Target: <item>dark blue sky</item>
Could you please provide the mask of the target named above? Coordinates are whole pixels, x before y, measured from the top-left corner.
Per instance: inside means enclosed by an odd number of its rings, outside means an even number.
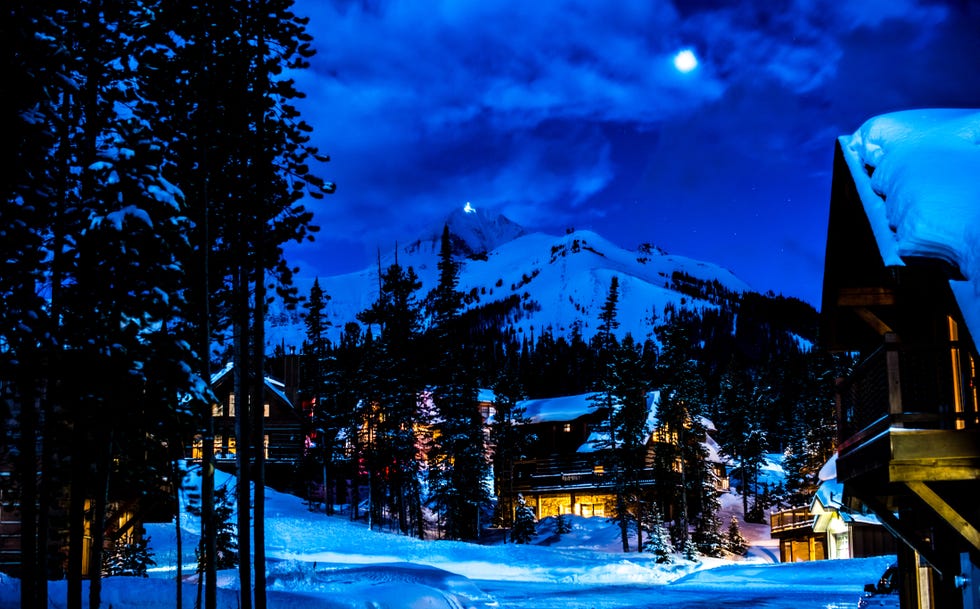
[[[819,304],[834,140],[853,132],[872,115],[911,107],[980,107],[980,3],[968,1],[880,0],[632,1],[348,1],[298,0],[296,12],[310,16],[318,53],[311,68],[296,77],[308,97],[299,106],[315,129],[314,140],[333,160],[320,173],[338,184],[337,194],[310,204],[322,229],[315,242],[289,252],[306,275],[346,273],[370,265],[378,252],[438,228],[450,211],[467,203],[501,213],[531,229],[560,234],[568,227],[593,229],[627,249],[651,241],[668,251],[725,265],[759,291],[773,291]],[[691,49],[700,61],[695,71],[680,73],[672,59],[682,49]]]

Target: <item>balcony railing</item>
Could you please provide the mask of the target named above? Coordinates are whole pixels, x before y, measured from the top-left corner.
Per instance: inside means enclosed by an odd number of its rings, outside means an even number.
[[[810,512],[809,507],[797,507],[772,513],[770,518],[771,534],[804,528],[812,527],[815,518]]]
[[[595,457],[587,458],[577,457],[531,459],[519,462],[516,466],[513,490],[519,492],[581,488],[599,488],[613,485],[614,477],[611,472],[596,461]],[[714,468],[709,474],[717,491],[722,492],[728,491],[728,478],[723,475],[723,467],[718,472]],[[654,468],[648,465],[638,473],[638,482],[645,486],[654,484],[657,480]]]
[[[922,429],[950,429],[974,426],[976,417],[975,407],[971,402],[966,408],[970,413],[956,413],[953,404],[951,357],[949,348],[912,346],[900,343],[896,340],[887,340],[885,344],[856,366],[852,374],[838,384],[838,416],[840,445],[842,449],[891,427],[910,427]],[[973,425],[968,423],[971,413],[974,419]]]

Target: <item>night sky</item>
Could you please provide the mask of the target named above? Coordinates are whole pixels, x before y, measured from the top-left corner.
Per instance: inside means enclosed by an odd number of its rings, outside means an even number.
[[[722,264],[758,290],[799,297],[819,307],[834,142],[837,135],[853,133],[870,116],[913,107],[980,107],[980,3],[903,0],[820,0],[732,2],[713,0],[556,2],[529,0],[500,2],[407,0],[350,2],[298,1],[297,13],[310,16],[317,54],[310,69],[295,76],[308,97],[299,105],[320,149],[333,158],[319,173],[338,184],[336,195],[310,202],[321,230],[315,242],[289,251],[306,278],[360,270],[399,243],[437,230],[450,211],[467,203],[503,214],[531,229],[562,235],[568,227],[594,230],[627,249],[649,241],[671,252]]]

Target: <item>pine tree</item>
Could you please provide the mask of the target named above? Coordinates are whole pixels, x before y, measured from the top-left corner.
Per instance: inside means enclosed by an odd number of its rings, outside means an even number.
[[[157,564],[152,558],[153,553],[149,548],[150,537],[145,536],[145,532],[140,526],[140,530],[132,535],[113,541],[110,551],[103,555],[102,571],[104,576],[125,576],[148,577],[148,568]]]
[[[435,349],[431,374],[434,382],[431,393],[436,413],[436,438],[430,454],[430,479],[433,499],[438,510],[445,536],[451,539],[475,539],[479,537],[479,509],[490,498],[485,483],[489,467],[484,440],[483,422],[477,407],[477,387],[475,381],[474,364],[460,316],[464,296],[457,290],[459,266],[453,258],[449,227],[445,224],[441,238],[438,267],[440,280],[429,296],[432,323],[427,334],[427,343]]]
[[[529,543],[536,533],[534,510],[526,502],[522,495],[518,495],[515,517],[514,527],[511,533],[511,539],[514,543],[521,544],[525,544]]]
[[[684,541],[682,550],[684,558],[690,561],[699,561],[699,554],[697,545],[691,537],[689,537]]]
[[[820,483],[817,474],[834,452],[836,444],[836,409],[833,378],[845,376],[849,361],[842,355],[832,356],[816,349],[802,355],[802,364],[791,377],[794,414],[789,429],[789,437],[785,451],[786,489],[787,500],[792,505],[808,504]]]
[[[650,515],[648,521],[643,523],[647,532],[647,536],[643,549],[648,552],[653,553],[658,564],[669,564],[673,562],[674,547],[672,543],[668,529],[664,524],[661,516],[659,510],[655,509],[649,512]]]
[[[748,550],[747,542],[742,534],[736,517],[733,515],[731,518],[727,533],[726,543],[726,547],[729,552],[738,556],[744,556]]]
[[[763,428],[763,418],[774,403],[771,385],[763,378],[734,359],[721,379],[721,392],[717,409],[718,440],[723,452],[739,462],[741,481],[740,489],[743,501],[743,512],[749,519],[751,514],[758,512],[751,520],[758,521],[761,517],[761,510],[756,509],[758,502],[758,489],[756,483],[759,469],[763,463],[768,449],[767,436]],[[753,509],[749,508],[749,498],[753,498]]]
[[[505,529],[513,526],[515,509],[513,484],[515,463],[526,456],[526,452],[532,437],[526,425],[528,421],[525,415],[525,409],[518,404],[524,397],[523,389],[518,379],[519,355],[516,344],[512,343],[507,346],[507,354],[498,374],[491,387],[495,397],[495,412],[490,429],[490,442],[493,454],[492,463],[495,491],[498,498],[496,523]]]
[[[597,363],[597,382],[592,400],[594,407],[605,415],[600,428],[603,439],[596,446],[602,453],[606,468],[616,496],[616,507],[613,518],[619,524],[623,551],[629,551],[628,531],[642,517],[641,480],[646,465],[647,441],[649,436],[646,376],[643,370],[641,349],[629,334],[619,341],[614,333],[619,326],[617,315],[619,280],[615,275],[611,280],[607,297],[599,317],[601,322],[593,346]],[[637,551],[643,550],[643,526],[637,526]]]
[[[374,440],[367,453],[373,513],[372,518],[381,516],[381,504],[375,501],[375,497],[385,497],[388,511],[397,516],[399,529],[404,533],[412,532],[421,537],[424,533],[421,508],[422,502],[420,476],[422,468],[420,440],[415,430],[430,423],[422,396],[424,390],[417,355],[420,350],[422,311],[416,296],[421,284],[412,268],[402,268],[397,261],[380,274],[379,297],[372,306],[357,316],[362,323],[380,326],[380,335],[365,352],[365,369],[372,385],[364,403],[374,430]]]
[[[335,382],[339,366],[336,353],[341,351],[347,356],[356,345],[359,331],[353,334],[345,331],[342,337],[343,345],[335,350],[331,349],[325,333],[329,323],[326,318],[325,307],[331,296],[324,293],[317,279],[315,279],[305,306],[307,310],[304,320],[307,330],[302,349],[303,364],[301,401],[310,401],[313,405],[313,422],[317,448],[313,458],[318,459],[321,468],[325,510],[327,514],[333,514],[333,503],[329,498],[329,472],[345,431],[353,431],[352,418],[354,405],[342,397],[356,384],[356,370],[346,370],[351,374],[340,387]]]
[[[692,496],[691,485],[700,490],[701,473],[705,468],[703,451],[700,443],[705,434],[702,412],[705,395],[704,382],[692,352],[692,319],[684,313],[677,313],[664,325],[657,328],[660,350],[656,368],[656,383],[660,388],[655,435],[654,476],[657,482],[658,507],[666,514],[669,505],[677,505],[677,517],[672,528],[675,533],[675,543],[685,549],[688,542],[692,511],[699,507]]]
[[[555,519],[555,532],[559,539],[561,535],[569,533],[572,531],[572,526],[568,516],[564,513],[559,513]]]

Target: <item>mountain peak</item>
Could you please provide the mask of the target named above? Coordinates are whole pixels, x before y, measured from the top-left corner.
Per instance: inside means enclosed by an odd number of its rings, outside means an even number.
[[[447,216],[445,223],[449,227],[454,249],[457,254],[470,257],[484,255],[502,245],[528,233],[522,226],[502,215],[485,211],[481,208],[474,207],[469,201],[464,206],[456,209]],[[441,234],[441,228],[436,235],[437,240]]]

